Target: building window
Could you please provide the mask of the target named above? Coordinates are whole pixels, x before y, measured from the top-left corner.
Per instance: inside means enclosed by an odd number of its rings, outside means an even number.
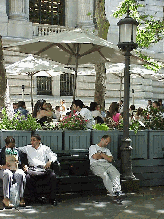
[[[41,76],[37,76],[37,95],[52,95],[52,81],[51,77]]]
[[[60,77],[60,96],[73,96],[73,90],[74,78],[74,74],[70,74],[66,73],[65,74],[61,74]]]
[[[29,0],[29,18],[31,22],[35,23],[44,24],[59,25],[64,26],[65,24],[65,0]]]

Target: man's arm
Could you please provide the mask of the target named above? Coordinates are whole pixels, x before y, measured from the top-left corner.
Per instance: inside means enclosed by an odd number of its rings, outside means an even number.
[[[100,159],[104,159],[108,161],[108,162],[112,162],[113,158],[112,156],[109,156],[101,152],[102,153],[97,153],[93,155],[92,154],[92,158],[97,160]]]
[[[55,162],[57,159],[57,154],[52,152],[52,150],[48,147],[47,146],[46,152],[46,156],[48,160],[48,161],[45,166],[45,169],[50,168],[52,162]]]
[[[97,159],[102,159],[102,157],[100,153],[95,153],[97,154],[93,154],[92,157],[94,159],[99,160]]]
[[[101,157],[109,162],[112,162],[113,158],[113,156],[109,156],[103,153],[99,154],[101,155]]]

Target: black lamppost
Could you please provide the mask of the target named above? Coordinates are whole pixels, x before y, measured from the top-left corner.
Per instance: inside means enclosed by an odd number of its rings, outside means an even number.
[[[130,59],[131,53],[130,53],[132,50],[137,48],[136,37],[136,33],[138,22],[129,16],[129,10],[128,8],[127,15],[125,18],[120,20],[117,24],[119,27],[119,41],[117,45],[124,53],[125,57],[124,81],[124,99],[123,120],[123,136],[121,150],[121,173],[122,189],[125,191],[138,191],[139,187],[139,180],[137,180],[133,174],[132,170],[131,151],[132,153],[131,140],[129,137],[129,102],[130,80]]]

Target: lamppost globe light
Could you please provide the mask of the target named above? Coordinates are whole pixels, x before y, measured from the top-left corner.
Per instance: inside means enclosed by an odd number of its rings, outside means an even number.
[[[139,23],[134,19],[129,16],[129,9],[127,15],[124,19],[121,19],[117,24],[119,27],[119,38],[118,47],[124,51],[128,49],[130,51],[137,48],[138,44],[137,46],[136,39],[136,35],[137,27]]]

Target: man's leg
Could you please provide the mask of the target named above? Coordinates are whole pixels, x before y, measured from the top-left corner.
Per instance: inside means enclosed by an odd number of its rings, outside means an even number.
[[[26,186],[25,191],[26,191],[25,193],[30,200],[35,201],[35,199],[37,195],[36,184],[37,180],[36,176],[33,176],[27,173],[26,178]]]
[[[49,185],[50,189],[50,197],[49,195],[50,202],[54,200],[56,200],[56,186],[57,182],[56,179],[56,175],[52,170],[48,170],[47,172],[47,176],[46,174],[44,181],[45,180],[47,185]]]
[[[113,194],[113,184],[107,172],[106,173],[106,169],[108,169],[109,165],[112,165],[110,164],[109,163],[108,168],[106,164],[102,165],[104,164],[100,164],[94,163],[91,165],[91,169],[94,174],[102,178],[103,180],[104,185],[109,193],[112,194]]]
[[[108,169],[106,171],[109,176],[112,183],[113,191],[113,195],[115,192],[119,192],[121,191],[120,178],[120,174],[118,170],[112,165],[110,165]]]

